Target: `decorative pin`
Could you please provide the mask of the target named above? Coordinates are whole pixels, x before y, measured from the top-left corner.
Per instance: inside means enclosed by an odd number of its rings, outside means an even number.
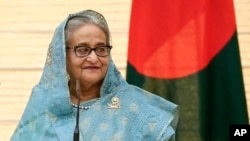
[[[120,102],[119,98],[115,96],[116,97],[112,97],[111,101],[112,102],[108,104],[108,108],[113,109],[119,109],[120,107]]]

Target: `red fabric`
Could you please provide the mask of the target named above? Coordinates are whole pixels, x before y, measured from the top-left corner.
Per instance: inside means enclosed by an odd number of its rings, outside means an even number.
[[[216,1],[212,0],[189,0],[185,1],[181,0],[133,0],[132,5],[130,26],[128,58],[129,63],[140,73],[146,76],[157,78],[176,78],[186,76],[197,72],[206,67],[211,60],[224,46],[229,40],[235,31],[236,27],[233,3],[233,0],[220,0]]]

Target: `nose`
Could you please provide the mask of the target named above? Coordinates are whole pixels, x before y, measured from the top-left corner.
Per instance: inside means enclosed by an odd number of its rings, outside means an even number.
[[[95,52],[93,49],[87,57],[87,61],[89,61],[93,63],[97,62],[98,61],[98,57]]]

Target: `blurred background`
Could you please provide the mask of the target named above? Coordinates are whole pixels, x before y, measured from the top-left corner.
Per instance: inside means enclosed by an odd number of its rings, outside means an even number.
[[[100,0],[90,1],[74,0],[70,1],[50,0],[19,0],[0,0],[0,107],[0,140],[5,141],[9,140],[21,116],[31,92],[33,86],[39,82],[46,57],[48,46],[52,38],[55,28],[71,13],[83,10],[90,9],[97,10],[105,16],[108,22],[111,31],[113,48],[112,51],[112,56],[116,64],[124,77],[125,75],[127,57],[128,37],[129,22],[130,18],[131,0]],[[250,112],[250,40],[250,0],[234,0],[239,41],[242,65],[243,69],[244,81],[249,114]]]

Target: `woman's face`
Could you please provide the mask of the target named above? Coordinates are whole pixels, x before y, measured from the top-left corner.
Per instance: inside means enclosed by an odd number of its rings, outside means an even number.
[[[71,79],[75,80],[78,79],[82,82],[86,84],[86,83],[92,85],[99,83],[103,80],[107,71],[109,63],[109,56],[101,57],[97,56],[93,50],[91,52],[88,56],[84,57],[77,57],[73,49],[69,49],[71,50],[67,50],[66,57],[67,72],[69,73]],[[80,45],[88,47],[93,48],[100,46],[103,46],[107,45],[106,41],[106,36],[104,32],[98,27],[96,25],[90,24],[86,24],[72,31],[70,34],[67,44],[68,47],[80,46]]]

